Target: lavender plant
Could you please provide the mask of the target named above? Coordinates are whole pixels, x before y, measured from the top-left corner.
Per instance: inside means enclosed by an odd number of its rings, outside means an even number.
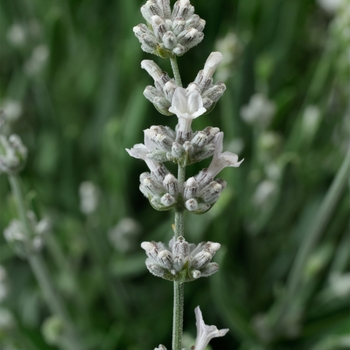
[[[32,270],[43,293],[54,319],[61,326],[54,343],[62,349],[77,350],[84,348],[77,334],[76,328],[62,299],[61,298],[53,281],[49,270],[41,254],[41,250],[44,244],[45,237],[50,229],[50,222],[46,219],[38,220],[34,212],[28,209],[22,191],[19,174],[25,165],[28,151],[21,139],[18,135],[14,134],[7,135],[5,130],[9,130],[8,120],[3,112],[0,116],[0,175],[4,174],[8,176],[11,188],[16,203],[19,218],[11,221],[9,225],[4,231],[4,238],[16,253],[20,257],[27,260]]]
[[[188,211],[197,214],[203,214],[212,208],[227,185],[225,181],[215,177],[226,167],[239,167],[243,160],[238,161],[238,156],[230,152],[223,152],[223,140],[224,134],[219,128],[210,126],[200,131],[192,132],[192,121],[202,115],[211,111],[226,89],[225,83],[219,82],[214,83],[213,74],[223,58],[221,52],[212,52],[206,61],[204,67],[197,75],[194,81],[184,89],[176,59],[203,40],[205,21],[194,13],[194,9],[189,0],[178,0],[171,9],[170,0],[149,0],[141,8],[141,12],[148,25],[140,24],[134,28],[134,33],[139,40],[143,51],[170,60],[174,78],[172,78],[152,60],[142,60],[141,65],[154,80],[154,86],[147,86],[144,91],[144,95],[161,114],[179,118],[175,130],[163,125],[152,126],[144,131],[144,143],[135,145],[127,151],[131,156],[145,161],[150,171],[140,174],[140,190],[149,201],[153,208],[160,211],[174,209],[175,213],[173,236],[168,244],[161,242],[143,242],[141,246],[147,254],[146,266],[153,275],[174,282],[173,333],[172,350],[182,350],[184,295],[184,283],[196,280],[201,277],[207,277],[218,271],[219,265],[211,260],[220,248],[220,243],[210,241],[197,244],[187,242],[185,238],[184,225],[184,212]],[[204,350],[212,338],[224,336],[229,329],[218,330],[215,326],[205,326],[199,307],[195,309],[197,329],[196,343],[191,349]],[[212,156],[211,164],[193,177],[186,178],[186,167]],[[167,169],[164,162],[172,162],[178,165],[177,177]],[[166,349],[161,344],[157,349]]]

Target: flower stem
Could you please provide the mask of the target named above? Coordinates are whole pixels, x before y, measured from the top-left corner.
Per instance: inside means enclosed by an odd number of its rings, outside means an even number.
[[[182,87],[182,83],[180,74],[177,62],[176,56],[170,58],[171,65],[175,80],[176,84],[180,87]]]
[[[182,343],[183,323],[184,301],[184,283],[176,281],[174,283],[174,293],[173,316],[173,331],[172,350],[182,350]]]
[[[184,282],[174,281],[174,290],[173,313],[173,329],[172,350],[182,350],[183,321],[184,305]],[[183,208],[177,208],[175,212],[175,240],[180,236],[184,236],[184,213]],[[182,87],[182,83],[180,74],[177,62],[176,56],[172,57],[174,58],[170,58],[171,65],[173,72],[176,84],[180,87]],[[178,180],[179,188],[182,188],[185,181],[185,176],[186,168],[180,165],[178,167]]]
[[[82,350],[83,348],[78,339],[76,333],[75,328],[66,308],[57,292],[46,265],[40,254],[36,253],[34,254],[30,253],[27,257],[30,266],[41,289],[51,312],[59,317],[62,321],[67,330],[63,340],[62,340],[63,348],[69,350]],[[32,229],[27,216],[24,200],[20,186],[18,176],[10,175],[9,180],[16,203],[19,216],[23,224],[28,237],[33,237]]]
[[[181,350],[182,348],[183,319],[184,307],[184,283],[178,281],[174,281],[174,291],[173,314],[173,337],[172,350]],[[176,210],[175,215],[175,240],[180,236],[184,236],[184,212],[182,208]],[[185,179],[185,167],[179,165],[178,170],[178,178],[179,186],[182,187]]]

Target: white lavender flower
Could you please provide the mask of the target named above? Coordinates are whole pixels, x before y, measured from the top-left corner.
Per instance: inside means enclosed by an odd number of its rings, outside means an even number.
[[[276,109],[275,104],[267,99],[263,94],[258,93],[253,95],[250,100],[248,105],[241,108],[241,111],[240,111],[242,119],[248,124],[257,126],[261,128],[266,128],[270,123],[275,113]]]
[[[153,350],[167,350],[165,346],[161,344],[156,348]]]
[[[264,181],[260,182],[256,189],[254,194],[252,200],[255,206],[262,208],[263,208],[270,199],[274,197],[278,190],[277,185],[275,181],[267,180],[262,180]]]
[[[5,269],[1,264],[0,266],[0,303],[5,299],[8,294],[7,273]]]
[[[89,215],[96,211],[97,208],[99,203],[100,192],[99,188],[92,182],[90,181],[85,181],[80,184],[79,188],[80,202],[80,210],[83,214],[88,215]]]
[[[177,87],[173,96],[171,106],[169,109],[170,112],[175,114],[178,118],[178,122],[176,130],[177,134],[176,138],[177,142],[182,142],[187,141],[191,139],[192,133],[191,124],[193,119],[198,117],[206,112],[206,110],[203,106],[203,102],[202,98],[200,94],[197,90],[190,91],[186,91],[186,89],[179,87]]]
[[[33,51],[31,55],[24,65],[24,69],[25,73],[29,76],[34,76],[40,73],[44,67],[47,61],[50,54],[50,52],[47,46],[45,45],[39,45],[33,49]]]
[[[27,34],[26,30],[22,24],[18,23],[14,23],[8,30],[6,34],[6,37],[9,43],[16,47],[22,47],[25,43],[27,38]]]
[[[317,0],[317,2],[322,9],[331,14],[333,14],[337,12],[342,6],[344,3],[345,5],[345,0]]]
[[[197,333],[196,342],[194,348],[194,350],[205,350],[205,349],[211,340],[212,339],[218,337],[223,337],[230,330],[228,329],[224,329],[218,330],[216,326],[213,325],[209,326],[205,324],[202,315],[202,313],[199,306],[197,306],[195,310],[196,321]]]
[[[200,186],[204,186],[214,179],[216,175],[222,171],[226,167],[239,167],[244,160],[238,161],[238,157],[236,154],[229,152],[222,152],[223,146],[223,139],[224,133],[220,131],[215,137],[215,145],[216,147],[214,153],[213,158],[208,168],[203,170],[197,175],[195,177]]]
[[[9,174],[15,174],[19,172],[24,166],[27,156],[27,148],[23,145],[21,140],[19,136],[15,135],[10,135],[9,138],[5,137],[4,135],[0,135],[0,174],[4,173]]]
[[[51,227],[51,222],[47,219],[43,219],[38,221],[35,215],[31,210],[27,212],[28,221],[30,232],[27,232],[23,224],[20,220],[15,219],[10,222],[9,226],[4,229],[4,235],[5,239],[15,250],[19,255],[24,257],[28,254],[32,254],[41,250],[44,244],[44,240],[45,236],[49,231]]]
[[[194,13],[194,9],[189,0],[179,0],[174,4],[172,12],[170,6],[170,0],[149,0],[141,8],[141,13],[149,25],[141,24],[133,28],[135,35],[139,40],[143,51],[157,55],[164,58],[168,57],[181,56],[191,48],[195,46],[201,42],[204,36],[203,31],[205,24],[204,20]]]
[[[8,331],[12,330],[15,326],[15,319],[11,311],[6,308],[2,307],[0,307],[0,333],[6,332],[5,333],[5,335]]]
[[[109,240],[115,249],[120,252],[123,253],[129,252],[133,250],[135,246],[136,240],[141,231],[141,227],[139,223],[135,220],[131,218],[126,218],[121,219],[114,227],[109,230],[108,235]]]
[[[237,36],[234,32],[228,32],[225,37],[218,40],[215,45],[217,50],[223,53],[223,59],[222,63],[218,69],[216,77],[221,81],[225,81],[229,79],[232,75],[234,71],[235,66],[240,57],[243,50],[242,44]]]
[[[22,114],[23,111],[21,103],[17,100],[8,98],[10,99],[4,99],[2,103],[1,104],[1,109],[3,112],[5,119],[10,122],[16,121]]]
[[[308,140],[312,140],[314,136],[316,133],[321,121],[321,112],[318,106],[314,105],[310,105],[305,108],[302,118],[302,126],[301,128],[303,137]]]
[[[179,237],[175,242],[173,238],[169,243],[169,247],[166,247],[162,242],[144,242],[140,245],[146,252],[148,258],[146,261],[146,265],[148,269],[153,275],[172,281],[189,282],[197,279],[201,277],[207,277],[218,271],[219,267],[217,263],[211,262],[211,260],[220,247],[220,243],[208,242],[203,242],[197,245],[188,243],[183,237]]]
[[[201,94],[203,100],[203,104],[205,108],[209,111],[211,111],[226,89],[226,85],[222,82],[218,82],[213,85],[213,76],[217,68],[223,59],[223,55],[219,52],[212,52],[207,59],[204,66],[203,70],[199,71],[193,83],[189,85],[188,89],[192,89],[197,88]]]

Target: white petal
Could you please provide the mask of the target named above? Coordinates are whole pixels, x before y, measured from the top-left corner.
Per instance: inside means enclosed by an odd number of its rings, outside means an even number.
[[[138,159],[143,159],[144,161],[147,156],[147,152],[148,154],[149,152],[147,148],[144,144],[135,144],[132,149],[126,149],[126,150],[129,154],[131,156]]]
[[[212,52],[209,56],[205,64],[203,72],[203,75],[208,78],[211,78],[215,71],[217,67],[221,62],[223,58],[223,55],[219,52]]]
[[[228,329],[224,329],[218,330],[217,327],[213,325],[209,326],[205,324],[202,315],[202,314],[200,309],[198,305],[195,310],[196,322],[197,332],[197,336],[195,346],[195,350],[204,350],[207,346],[212,338],[225,336],[224,335],[230,330]]]
[[[195,90],[196,91],[191,91],[188,95],[188,110],[190,115],[192,115],[196,113],[201,109],[203,108],[203,103],[202,98],[199,92]]]
[[[145,69],[148,73],[155,81],[159,80],[162,76],[163,72],[161,69],[154,61],[150,60],[143,60],[141,63],[141,68]]]
[[[177,87],[173,96],[171,108],[170,106],[169,110],[170,112],[176,114],[178,117],[182,115],[187,113],[187,99],[186,92],[185,88]]]

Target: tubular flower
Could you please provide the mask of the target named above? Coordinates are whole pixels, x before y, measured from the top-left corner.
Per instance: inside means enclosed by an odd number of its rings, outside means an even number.
[[[200,309],[198,305],[195,310],[197,333],[197,335],[196,342],[194,347],[193,350],[204,350],[212,339],[217,337],[221,337],[225,335],[229,330],[230,329],[224,329],[218,330],[216,326],[213,325],[209,326],[205,324],[203,319],[201,310]]]
[[[191,90],[189,91],[181,87],[177,87],[173,96],[171,107],[170,106],[169,111],[173,113],[178,117],[177,134],[177,140],[186,141],[190,139],[192,134],[191,126],[192,120],[198,117],[206,112],[206,110],[203,106],[203,102],[202,98],[200,94],[197,90]]]
[[[210,181],[219,173],[226,167],[239,167],[243,160],[238,161],[238,157],[236,154],[229,152],[222,152],[223,146],[223,139],[224,133],[220,131],[216,136],[216,140],[215,144],[216,146],[212,160],[208,168],[203,170],[195,177],[198,182],[204,185]]]

